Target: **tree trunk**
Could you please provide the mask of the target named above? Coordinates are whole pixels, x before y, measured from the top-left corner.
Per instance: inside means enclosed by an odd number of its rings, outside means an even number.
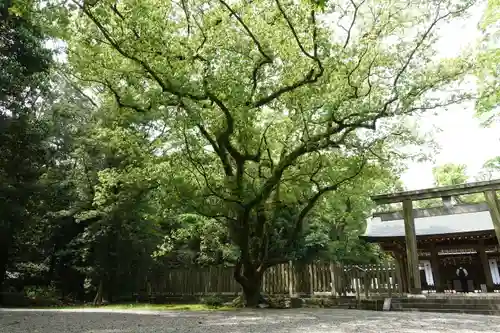
[[[261,299],[261,292],[263,272],[261,272],[257,269],[251,265],[246,266],[248,267],[242,266],[240,263],[236,265],[234,273],[234,277],[236,280],[242,287],[245,304],[246,307],[258,307]]]
[[[99,283],[96,295],[93,302],[94,306],[102,305],[103,299],[103,279],[101,278]]]
[[[258,306],[261,302],[260,303],[261,297],[261,279],[258,281],[248,281],[248,283],[244,286],[242,286],[243,290],[243,294],[245,302],[245,306],[248,307],[253,308],[258,307]]]

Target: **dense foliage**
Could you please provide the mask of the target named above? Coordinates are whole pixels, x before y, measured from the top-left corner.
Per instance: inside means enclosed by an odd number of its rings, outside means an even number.
[[[500,99],[500,82],[499,78],[500,49],[499,45],[500,31],[500,1],[496,0],[488,0],[484,14],[480,25],[484,38],[482,39],[481,48],[482,51],[478,59],[478,64],[476,72],[481,95],[477,102],[476,106],[478,114],[483,121],[487,124],[498,120],[498,110]]]
[[[263,274],[267,268],[283,262],[321,259],[352,263],[375,262],[381,257],[376,247],[358,240],[373,207],[369,195],[403,188],[398,179],[408,159],[422,157],[417,148],[427,142],[409,122],[408,117],[471,99],[473,93],[456,89],[456,84],[479,67],[467,54],[449,60],[435,56],[438,27],[466,14],[474,1],[332,1],[320,2],[191,0],[175,1],[17,1],[2,4],[0,125],[1,229],[1,261],[3,289],[31,284],[52,286],[63,296],[84,301],[90,294],[96,303],[139,291],[153,274],[181,265],[225,265],[234,267],[234,277],[242,285],[248,306],[257,303]],[[62,46],[63,51],[55,55],[55,46]]]

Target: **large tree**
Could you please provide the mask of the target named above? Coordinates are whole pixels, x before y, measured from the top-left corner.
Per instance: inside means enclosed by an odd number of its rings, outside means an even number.
[[[468,178],[466,171],[466,165],[460,164],[448,163],[434,167],[432,171],[434,179],[434,186],[442,186],[457,185],[462,184],[467,182]]]
[[[11,1],[1,1],[0,6],[0,74],[0,221],[0,292],[6,275],[7,269],[20,254],[22,244],[21,237],[37,212],[39,188],[38,181],[47,161],[47,148],[44,141],[47,135],[46,123],[37,118],[43,106],[42,101],[48,86],[48,78],[47,74],[51,61],[51,53],[43,46],[44,36],[39,28],[29,18],[28,13],[32,8],[24,8],[24,12],[16,11]]]
[[[249,306],[257,304],[263,273],[269,266],[292,259],[307,229],[308,216],[327,193],[350,189],[357,177],[385,170],[394,171],[394,148],[414,138],[404,127],[404,116],[459,102],[469,97],[455,90],[451,93],[442,92],[470,71],[471,66],[464,58],[440,59],[435,57],[436,32],[440,25],[465,13],[474,1],[329,1],[320,7],[315,2],[261,1],[163,1],[103,0],[83,2],[75,0],[71,5],[79,7],[75,20],[66,28],[69,62],[82,81],[102,89],[102,96],[112,96],[118,107],[149,115],[152,123],[165,122],[170,141],[157,154],[180,154],[177,163],[185,175],[176,186],[181,189],[193,189],[184,201],[200,214],[217,219],[238,251],[234,275],[243,288]]]

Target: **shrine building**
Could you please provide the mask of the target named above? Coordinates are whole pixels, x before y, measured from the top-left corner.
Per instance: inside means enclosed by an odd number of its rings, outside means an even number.
[[[371,198],[378,205],[402,202],[403,210],[398,212],[376,213],[369,219],[366,231],[362,238],[370,242],[379,244],[383,250],[391,253],[396,261],[403,291],[407,293],[418,294],[424,291],[447,292],[462,291],[456,272],[460,266],[468,271],[467,282],[469,291],[484,292],[500,291],[500,275],[499,271],[500,257],[500,207],[496,191],[500,189],[500,180],[494,180],[420,190],[380,195]],[[453,204],[452,198],[474,193],[484,193],[485,202],[476,204]],[[441,198],[444,206],[424,209],[413,209],[413,202],[432,198]]]

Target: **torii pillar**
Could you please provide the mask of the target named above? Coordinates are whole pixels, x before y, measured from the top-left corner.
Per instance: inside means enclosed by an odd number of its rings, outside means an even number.
[[[500,207],[497,195],[495,190],[489,190],[484,192],[484,196],[489,208],[491,218],[494,228],[497,240],[497,242],[500,246]]]
[[[412,201],[409,199],[405,199],[403,202],[403,211],[405,231],[405,236],[406,250],[408,266],[408,282],[409,290],[411,294],[420,294],[422,290],[419,266],[419,262],[417,248],[417,243],[413,210]]]

